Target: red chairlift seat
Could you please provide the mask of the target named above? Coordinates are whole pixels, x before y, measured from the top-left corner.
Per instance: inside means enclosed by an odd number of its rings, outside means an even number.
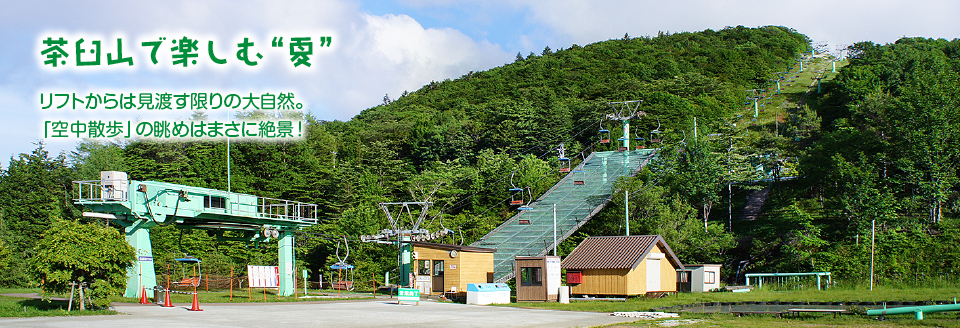
[[[524,189],[518,188],[510,188],[509,190],[511,193],[511,198],[509,202],[511,206],[519,205],[523,205],[524,203],[522,198],[522,194],[520,199],[516,199],[515,197],[518,193],[522,193],[523,190]]]
[[[600,139],[600,143],[605,144],[610,143],[610,131],[606,129],[600,129],[599,132]]]
[[[583,170],[578,170],[574,171],[575,176],[574,181],[573,180],[574,185],[585,185],[585,180],[584,175],[585,177],[585,171]],[[576,178],[579,177],[579,180]],[[579,175],[576,174],[579,173]]]
[[[184,278],[183,280],[179,281],[172,282],[172,284],[179,286],[183,286],[196,287],[200,285],[200,277],[196,276],[192,277]]]
[[[560,161],[560,165],[559,172],[561,173],[565,173],[570,172],[570,159],[568,158],[560,158],[559,161]]]

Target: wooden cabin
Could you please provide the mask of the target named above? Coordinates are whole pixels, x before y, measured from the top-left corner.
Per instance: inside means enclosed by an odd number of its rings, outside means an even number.
[[[571,286],[571,294],[582,295],[627,296],[658,292],[677,292],[677,271],[684,268],[682,264],[660,235],[636,235],[634,236],[605,236],[587,237],[560,264],[567,274],[567,284]]]
[[[415,274],[415,286],[424,294],[444,294],[451,297],[465,297],[468,283],[493,283],[494,255],[495,249],[455,245],[420,242],[412,242],[415,260],[413,270]]]

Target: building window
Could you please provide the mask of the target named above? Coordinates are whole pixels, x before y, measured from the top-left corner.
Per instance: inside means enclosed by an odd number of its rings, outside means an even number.
[[[418,260],[417,270],[417,274],[420,275],[430,275],[430,260]]]
[[[433,273],[434,276],[443,276],[444,274],[444,261],[440,260],[434,260]]]
[[[221,197],[205,195],[204,198],[204,207],[209,208],[215,208],[224,209],[226,208],[225,204],[226,204],[225,198]]]
[[[704,274],[704,283],[707,284],[712,284],[716,283],[716,272],[710,271],[705,271]]]
[[[542,286],[542,267],[521,267],[521,285],[526,286]]]
[[[690,282],[689,280],[690,272],[688,271],[679,271],[677,272],[678,276],[678,282],[684,283],[688,283]]]

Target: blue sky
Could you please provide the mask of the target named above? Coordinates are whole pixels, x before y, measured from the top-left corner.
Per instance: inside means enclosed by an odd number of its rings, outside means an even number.
[[[82,120],[115,118],[133,120],[188,118],[189,111],[142,112],[68,111],[41,111],[39,95],[44,92],[101,93],[123,91],[164,92],[194,91],[269,92],[293,91],[313,116],[326,120],[347,120],[363,110],[381,103],[384,93],[396,97],[404,91],[413,91],[434,80],[454,79],[470,71],[484,70],[512,62],[516,54],[538,53],[546,46],[556,49],[622,37],[626,32],[633,36],[655,35],[660,31],[675,32],[743,26],[781,25],[791,27],[815,40],[835,46],[867,40],[884,44],[905,35],[953,39],[960,35],[960,2],[924,0],[826,1],[783,2],[735,0],[691,1],[480,0],[476,1],[427,0],[372,1],[356,0],[204,1],[173,0],[160,2],[152,1],[56,1],[6,2],[0,17],[0,109],[7,125],[0,132],[0,164],[5,169],[12,155],[32,151],[43,137],[43,121],[53,119]],[[161,37],[175,38],[184,36],[216,41],[218,52],[230,59],[235,49],[228,47],[239,38],[250,36],[266,56],[254,70],[229,62],[223,69],[206,62],[189,69],[146,65],[149,54],[131,45]],[[47,36],[104,40],[106,52],[119,36],[136,60],[135,69],[52,69],[42,65],[40,41]],[[296,69],[269,48],[271,35],[333,36],[333,46],[316,50],[311,69]],[[45,139],[48,149],[55,152],[74,149],[77,139]],[[209,117],[227,117],[226,112],[209,112]]]

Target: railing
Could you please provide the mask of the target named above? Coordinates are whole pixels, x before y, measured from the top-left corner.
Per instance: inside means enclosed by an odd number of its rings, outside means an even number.
[[[172,188],[168,186],[156,191],[151,186],[151,192],[166,193],[170,192],[175,193],[185,190],[191,195],[221,197],[227,202],[226,208],[204,207],[203,212],[232,215],[316,224],[318,220],[318,205],[309,203],[256,196],[252,195],[183,186],[183,188]],[[129,180],[111,180],[104,184],[102,180],[90,180],[86,181],[73,181],[77,194],[73,200],[79,204],[127,202],[129,197],[128,189],[131,184]],[[134,201],[143,201],[142,197],[134,197]]]
[[[257,214],[260,216],[277,219],[300,221],[315,224],[317,223],[317,205],[309,203],[263,197],[257,197],[257,207],[259,210]]]
[[[72,200],[78,202],[122,202],[127,200],[127,191],[117,188],[113,185],[103,185],[101,180],[90,180],[86,181],[73,181],[78,196]]]

